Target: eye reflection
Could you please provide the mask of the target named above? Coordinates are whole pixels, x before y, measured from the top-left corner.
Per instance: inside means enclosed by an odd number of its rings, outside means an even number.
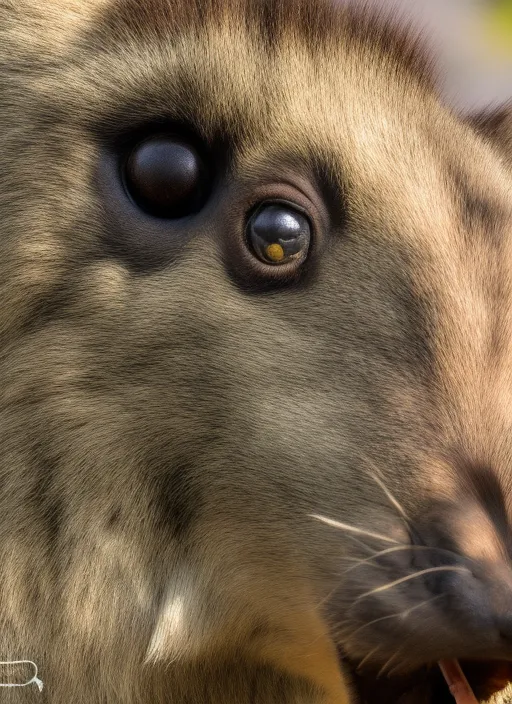
[[[311,234],[311,228],[308,218],[290,205],[275,202],[262,204],[250,218],[247,228],[247,239],[256,257],[266,264],[281,265],[296,260],[301,260],[306,257],[310,246]]]

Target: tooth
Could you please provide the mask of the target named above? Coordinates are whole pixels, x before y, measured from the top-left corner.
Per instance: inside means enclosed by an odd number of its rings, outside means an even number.
[[[450,690],[457,704],[479,704],[462,670],[458,660],[454,659],[452,660],[443,660],[439,662],[439,666]]]

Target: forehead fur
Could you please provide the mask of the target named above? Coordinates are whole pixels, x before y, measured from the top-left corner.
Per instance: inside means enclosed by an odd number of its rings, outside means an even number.
[[[328,0],[313,2],[306,0],[262,0],[258,2],[251,0],[148,0],[141,4],[138,0],[116,0],[106,10],[100,32],[119,34],[120,30],[130,36],[146,39],[159,37],[165,40],[184,34],[207,33],[212,29],[231,27],[231,31],[248,32],[255,41],[264,45],[266,52],[278,52],[282,41],[291,40],[308,48],[313,53],[328,50],[333,43],[357,44],[361,48],[414,73],[421,80],[428,84],[430,72],[429,63],[416,38],[396,28],[384,15],[370,11],[360,2],[357,7]]]
[[[251,118],[261,125],[269,108],[285,98],[284,92],[315,90],[317,83],[331,89],[342,78],[353,79],[355,65],[369,84],[377,67],[385,82],[405,85],[411,92],[430,92],[433,87],[430,62],[412,34],[397,29],[383,16],[378,17],[363,8],[343,7],[329,0],[311,3],[307,0],[200,0],[118,0],[114,3],[103,0],[52,0],[42,3],[37,0],[21,0],[0,7],[0,34],[6,50],[5,74],[15,75],[21,64],[25,73],[44,76],[43,88],[57,74],[61,90],[53,94],[54,99],[65,92],[66,84],[62,74],[67,73],[77,101],[81,89],[97,89],[96,97],[83,94],[83,111],[105,104],[105,96],[99,92],[108,87],[107,103],[112,110],[118,105],[117,124],[122,120],[123,95],[129,95],[133,107],[139,102],[144,104],[159,92],[169,99],[161,109],[188,120],[200,111],[202,128],[208,131],[210,117],[217,120],[238,116],[238,128],[243,120],[252,129]],[[108,59],[111,69],[108,73],[103,69]]]

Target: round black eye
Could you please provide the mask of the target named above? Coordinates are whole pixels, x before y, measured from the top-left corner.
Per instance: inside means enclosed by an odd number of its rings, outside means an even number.
[[[295,260],[303,260],[307,255],[310,246],[311,236],[311,229],[309,221],[305,215],[287,204],[277,203],[268,203],[262,205],[250,218],[247,229],[247,237],[254,254],[265,263],[280,265]]]
[[[203,203],[207,182],[207,171],[204,163],[197,151],[192,145],[172,135],[159,135],[147,139],[135,146],[128,158],[125,169],[125,180],[128,191],[138,205],[151,214],[167,218],[178,218],[198,211]]]

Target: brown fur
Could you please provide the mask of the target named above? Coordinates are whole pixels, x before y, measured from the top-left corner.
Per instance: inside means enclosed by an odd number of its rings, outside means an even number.
[[[482,113],[472,117],[471,121],[481,135],[490,141],[495,147],[505,163],[512,167],[512,102],[507,106],[503,106],[496,110],[485,110]]]
[[[508,558],[512,471],[512,178],[494,143],[443,106],[437,95],[428,62],[412,41],[378,18],[318,0],[0,0],[0,594],[0,660],[31,659],[37,663],[46,688],[0,690],[7,703],[108,704],[344,704],[348,695],[336,653],[380,668],[390,662],[412,672],[442,657],[508,657],[511,648],[467,621],[458,624],[448,604],[426,604],[432,583],[418,578],[369,599],[362,594],[433,563],[410,548],[410,542],[442,547],[464,566],[472,560],[495,577],[492,588],[481,578],[487,601],[499,612],[512,584]],[[124,139],[142,126],[162,121],[188,125],[207,143],[217,170],[214,192],[204,210],[190,222],[155,223],[123,199],[114,164]],[[316,234],[310,261],[286,282],[264,276],[242,244],[246,212],[270,194],[306,204]],[[407,550],[347,569],[390,543],[324,524],[314,514],[401,542]],[[3,680],[25,677],[18,669]]]

